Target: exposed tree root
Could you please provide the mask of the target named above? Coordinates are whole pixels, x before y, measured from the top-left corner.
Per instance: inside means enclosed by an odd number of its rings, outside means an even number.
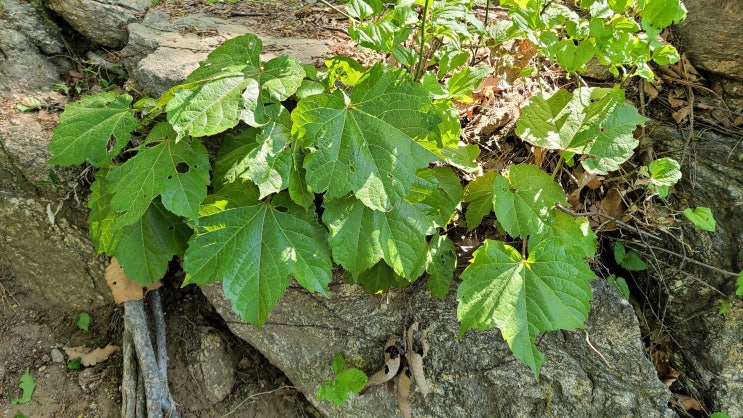
[[[124,320],[125,326],[123,346],[123,366],[122,393],[123,397],[122,408],[122,418],[138,418],[142,417],[155,418],[165,417],[176,418],[180,416],[176,410],[176,405],[169,391],[167,380],[167,361],[165,323],[159,294],[157,290],[152,290],[147,295],[147,301],[151,312],[156,351],[152,343],[143,299],[133,300],[124,303]]]

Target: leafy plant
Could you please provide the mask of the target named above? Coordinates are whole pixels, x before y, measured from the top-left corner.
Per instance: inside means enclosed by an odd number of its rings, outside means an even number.
[[[80,329],[87,332],[89,330],[89,326],[91,321],[90,315],[89,314],[85,312],[80,312],[76,317],[76,326]]]
[[[321,385],[317,390],[316,395],[319,400],[327,400],[332,402],[336,405],[342,404],[348,397],[351,392],[358,393],[363,389],[367,381],[367,377],[364,372],[356,368],[346,368],[343,357],[340,353],[335,356],[333,363],[333,369],[336,375],[334,379]]]
[[[28,403],[31,399],[33,393],[35,389],[36,385],[35,381],[29,372],[28,367],[27,369],[20,379],[19,387],[22,391],[22,394],[20,398],[13,397],[11,394],[10,398],[10,402],[14,404]]]
[[[694,225],[703,230],[707,231],[714,232],[716,228],[716,222],[714,217],[710,209],[706,207],[698,207],[694,209],[688,208],[683,211],[684,216],[691,221]]]
[[[90,232],[98,251],[117,257],[129,277],[144,286],[161,278],[173,256],[182,256],[187,285],[223,281],[224,292],[242,318],[260,327],[293,278],[309,291],[326,295],[334,262],[349,272],[348,278],[373,293],[407,285],[427,274],[432,295],[446,297],[458,257],[447,233],[464,201],[467,229],[475,229],[493,212],[505,240],[486,239],[464,271],[457,293],[460,335],[469,329],[500,328],[513,353],[538,375],[544,356],[535,346],[536,335],[552,330],[577,328],[585,324],[592,296],[589,281],[595,277],[586,261],[595,255],[598,241],[587,219],[571,216],[555,207],[567,203],[564,187],[535,164],[518,164],[477,177],[463,189],[458,172],[476,173],[477,144],[460,144],[460,125],[455,102],[467,102],[472,91],[492,69],[475,66],[477,49],[517,37],[532,42],[544,58],[555,60],[574,73],[593,57],[615,69],[630,68],[626,73],[651,78],[647,61],[674,61],[675,50],[655,39],[660,29],[684,17],[679,1],[657,0],[633,7],[627,2],[580,1],[586,18],[561,5],[537,0],[504,1],[514,22],[489,26],[475,18],[469,1],[405,1],[388,8],[378,0],[350,0],[345,10],[356,20],[349,33],[361,45],[390,55],[389,61],[366,68],[347,56],[328,59],[322,73],[286,56],[261,61],[262,41],[251,33],[229,40],[212,52],[184,81],[156,100],[145,98],[134,104],[130,95],[107,91],[66,106],[49,146],[54,164],[69,165],[88,163],[98,168],[88,204]],[[525,142],[577,159],[587,171],[600,174],[616,170],[631,156],[638,142],[631,132],[647,120],[626,102],[622,88],[582,88],[536,94],[523,107],[515,132]],[[362,379],[353,371],[323,390],[325,398],[339,400]],[[648,167],[653,188],[668,187],[675,175],[668,160]],[[641,265],[626,251],[617,262],[635,270]],[[210,160],[205,144],[220,150]]]

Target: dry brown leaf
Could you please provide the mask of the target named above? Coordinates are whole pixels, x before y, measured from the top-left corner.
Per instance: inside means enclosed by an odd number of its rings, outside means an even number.
[[[688,101],[685,98],[685,92],[682,88],[677,88],[670,91],[668,95],[668,101],[670,105],[674,108],[678,108],[683,106],[688,105]]]
[[[86,367],[92,366],[107,360],[112,353],[119,350],[119,346],[109,344],[102,348],[97,348],[92,350],[86,346],[68,347],[63,348],[70,360],[80,358],[80,364]]]
[[[574,211],[578,211],[581,207],[580,196],[580,189],[576,189],[571,192],[568,196],[567,200],[570,205]]]
[[[658,97],[659,93],[655,86],[646,80],[643,80],[643,88],[646,94],[647,94],[650,101]]]
[[[682,409],[687,410],[692,409],[697,411],[701,411],[703,410],[702,406],[698,400],[692,397],[685,395],[677,394],[677,403]]]
[[[411,382],[410,370],[405,365],[397,380],[397,392],[396,397],[399,409],[404,418],[412,418],[412,408],[408,398],[409,398]]]
[[[533,153],[535,157],[535,164],[539,167],[541,168],[546,155],[548,151],[547,149],[538,147],[533,147]]]
[[[398,344],[399,338],[393,335],[388,341],[385,346],[384,352],[385,358],[385,363],[384,367],[369,378],[361,394],[365,393],[368,388],[375,385],[387,382],[388,381],[396,376],[400,367],[401,359],[401,353]]]
[[[691,105],[687,105],[677,111],[672,113],[672,115],[673,119],[678,123],[676,124],[681,124],[683,120],[689,116],[692,110]]]
[[[743,115],[739,115],[741,116],[736,117],[734,121],[733,120],[733,125],[736,126],[743,126]]]
[[[105,274],[105,278],[108,285],[111,289],[115,303],[120,304],[129,301],[142,299],[146,291],[157,289],[161,286],[161,282],[159,281],[145,287],[133,281],[127,277],[117,259],[112,256],[110,264],[107,268]]]

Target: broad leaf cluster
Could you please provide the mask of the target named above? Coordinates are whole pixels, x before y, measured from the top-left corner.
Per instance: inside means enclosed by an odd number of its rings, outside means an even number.
[[[345,11],[354,19],[349,34],[362,46],[388,54],[396,65],[378,63],[368,69],[347,56],[327,59],[325,72],[285,56],[262,61],[262,41],[251,33],[229,40],[212,52],[186,80],[160,97],[134,103],[130,95],[109,92],[87,97],[66,107],[49,146],[54,164],[68,165],[88,163],[98,168],[88,204],[90,232],[98,251],[117,257],[129,277],[144,285],[160,279],[174,256],[182,257],[188,285],[222,281],[225,294],[242,318],[260,327],[293,279],[309,291],[327,295],[334,263],[348,272],[347,278],[373,293],[407,285],[425,275],[430,292],[441,299],[447,296],[457,263],[457,250],[446,232],[463,213],[469,231],[492,219],[509,240],[487,240],[474,253],[456,293],[461,330],[499,328],[515,355],[537,374],[545,356],[534,345],[540,332],[581,327],[587,318],[593,275],[586,260],[596,255],[597,239],[587,220],[558,210],[567,201],[563,187],[534,164],[515,164],[500,172],[480,173],[478,145],[460,143],[460,118],[455,103],[468,103],[472,92],[493,69],[475,65],[478,49],[519,38],[532,42],[543,57],[557,62],[570,73],[580,71],[593,58],[617,71],[624,67],[645,78],[653,76],[646,62],[667,63],[679,59],[676,50],[656,39],[661,29],[685,17],[679,0],[580,0],[580,14],[556,2],[537,0],[503,0],[513,20],[490,25],[475,18],[471,1],[399,1],[393,8],[379,0],[348,0]],[[618,169],[633,153],[637,143],[631,131],[646,121],[626,100],[620,88],[580,88],[536,95],[524,104],[515,132],[524,142],[578,159],[587,171],[604,174]],[[643,168],[644,183],[663,198],[680,176],[676,161],[662,158]],[[362,385],[361,376],[338,365],[335,386],[324,387],[322,396],[337,402]],[[686,214],[693,222],[714,229],[707,215],[699,210]],[[464,189],[458,173],[474,176]],[[626,253],[618,263],[632,261]]]

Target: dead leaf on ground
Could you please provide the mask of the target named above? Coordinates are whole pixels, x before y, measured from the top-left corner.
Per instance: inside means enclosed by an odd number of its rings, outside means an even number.
[[[63,348],[70,360],[80,358],[80,363],[86,367],[92,366],[107,360],[112,353],[119,350],[119,346],[109,344],[102,348],[97,348],[92,350],[86,346],[68,347]]]
[[[681,124],[691,113],[691,105],[687,105],[677,111],[673,112],[672,115],[673,119],[675,120],[677,124]]]
[[[599,203],[599,212],[615,218],[619,218],[626,209],[620,193],[616,188],[611,188],[603,199]],[[601,230],[604,231],[612,231],[617,229],[616,224],[613,222],[607,222]],[[599,223],[603,223],[607,219],[596,219]]]
[[[739,115],[741,116],[736,117],[734,121],[733,120],[733,125],[736,126],[743,126],[743,115]]]
[[[646,80],[643,80],[643,88],[645,92],[648,96],[650,102],[651,101],[658,97],[659,93],[658,89],[652,84]]]
[[[687,411],[691,409],[698,411],[702,411],[703,410],[702,406],[698,400],[692,397],[685,395],[677,394],[676,396],[675,403],[680,407]]]
[[[133,281],[126,276],[123,269],[116,258],[112,256],[110,264],[106,269],[105,276],[106,281],[112,292],[115,303],[120,304],[129,301],[138,300],[143,298],[146,291],[157,289],[161,286],[160,280],[145,287],[140,284]]]

